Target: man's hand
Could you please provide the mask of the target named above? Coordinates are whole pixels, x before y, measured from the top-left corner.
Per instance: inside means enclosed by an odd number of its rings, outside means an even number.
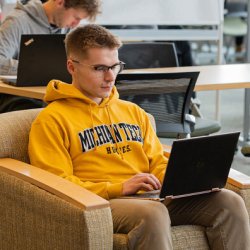
[[[139,173],[141,174],[137,174],[123,183],[123,189],[122,194],[125,195],[131,195],[136,193],[140,190],[149,191],[157,190],[161,188],[161,184],[159,180],[152,174],[144,173]]]

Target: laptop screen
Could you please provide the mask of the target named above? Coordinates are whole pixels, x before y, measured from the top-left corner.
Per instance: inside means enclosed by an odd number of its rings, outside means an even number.
[[[176,140],[173,144],[166,172],[160,196],[162,198],[168,196],[175,196],[186,195],[197,192],[210,191],[213,189],[222,188],[225,186],[229,172],[233,159],[240,132],[233,132],[224,134],[204,136],[195,138]]]
[[[18,69],[16,86],[46,86],[50,80],[55,79],[61,80],[67,83],[71,83],[71,76],[68,72],[66,64],[66,54],[64,44],[65,34],[39,34],[31,35],[22,35],[20,45],[20,49]]]

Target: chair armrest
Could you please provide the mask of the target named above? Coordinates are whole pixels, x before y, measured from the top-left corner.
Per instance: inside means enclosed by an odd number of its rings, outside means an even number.
[[[30,249],[31,246],[36,249],[70,249],[74,250],[83,249],[113,249],[113,226],[111,210],[109,206],[109,202],[77,185],[58,176],[20,161],[8,158],[0,158],[0,200],[1,204],[0,209],[0,221],[2,221],[0,233],[0,238],[5,240],[0,242],[0,249]]]
[[[234,169],[230,169],[229,176],[228,175],[228,180],[227,182],[232,185],[241,189],[250,189],[250,177]]]
[[[231,168],[226,186],[226,188],[231,190],[235,192],[240,195],[243,199],[249,215],[250,215],[250,177],[236,170],[232,169]]]
[[[195,99],[191,98],[190,109],[191,107],[191,114],[195,116],[196,117],[200,117],[202,118],[203,116],[199,108],[200,106],[200,102],[196,97]]]
[[[171,150],[171,146],[164,144],[162,144],[163,148],[163,152],[166,157],[169,158]]]
[[[109,202],[95,194],[75,184],[56,175],[44,170],[23,162],[9,158],[0,158],[0,170],[28,182],[45,190],[55,195],[72,204],[77,206],[82,209],[87,210],[92,210],[102,208],[109,207]]]

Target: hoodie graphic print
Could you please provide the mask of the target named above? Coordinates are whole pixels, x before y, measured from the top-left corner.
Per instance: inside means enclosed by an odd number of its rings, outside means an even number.
[[[47,107],[40,113],[34,122],[31,129],[29,143],[29,153],[31,164],[49,171],[69,180],[107,199],[118,197],[122,195],[122,183],[136,174],[141,173],[153,173],[161,182],[166,168],[167,160],[163,155],[163,149],[153,129],[146,113],[136,105],[132,103],[120,100],[116,88],[114,87],[109,97],[104,99],[99,105],[94,102],[83,94],[71,84],[66,84],[56,80],[52,80],[48,86],[45,101],[49,103]]]

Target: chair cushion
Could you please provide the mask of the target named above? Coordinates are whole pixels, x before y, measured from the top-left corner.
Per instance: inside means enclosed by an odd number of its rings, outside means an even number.
[[[184,226],[175,226],[171,228],[172,232],[173,246],[175,250],[197,249],[207,250],[209,249],[208,244],[208,242],[205,233],[205,228],[200,226],[196,226],[186,225]],[[113,249],[122,250],[128,249],[128,238],[126,234],[114,234]]]
[[[0,146],[0,158],[12,158],[29,163],[28,154],[28,145],[29,133],[31,125],[33,121],[37,115],[42,109],[31,109],[29,110],[16,111],[0,114],[0,133],[2,138],[2,142],[3,142]]]
[[[200,136],[205,135],[207,135],[218,132],[221,128],[221,124],[217,121],[215,120],[211,120],[198,117],[196,117],[196,123],[194,127],[194,130],[191,134],[192,137]]]
[[[195,137],[200,136],[207,135],[218,132],[221,128],[221,126],[219,122],[215,120],[211,120],[198,117],[194,117],[196,118],[196,123],[194,127],[194,131],[191,133],[191,137]],[[169,130],[165,131],[163,130],[165,129],[160,129],[162,130],[157,130],[157,136],[161,138],[177,138],[177,133],[173,132],[169,132]]]

